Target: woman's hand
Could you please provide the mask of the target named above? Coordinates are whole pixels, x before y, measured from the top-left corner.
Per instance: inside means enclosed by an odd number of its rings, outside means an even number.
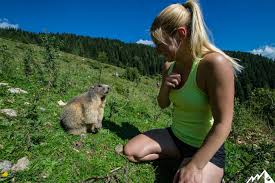
[[[187,165],[183,167],[178,170],[174,177],[173,183],[201,183],[203,179],[202,178],[202,169],[197,168],[194,164],[190,163],[187,164]]]
[[[166,76],[164,80],[164,86],[165,86],[170,89],[171,88],[176,88],[181,82],[181,75],[176,73],[172,73],[172,74]]]

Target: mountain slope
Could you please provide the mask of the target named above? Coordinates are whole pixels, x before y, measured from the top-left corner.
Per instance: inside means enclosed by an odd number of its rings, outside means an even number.
[[[121,68],[106,64],[101,64],[95,60],[78,56],[63,52],[57,52],[55,58],[58,68],[58,78],[56,87],[43,86],[37,78],[25,76],[24,67],[25,59],[29,49],[33,51],[33,63],[42,64],[45,60],[45,49],[34,45],[11,41],[0,38],[0,46],[7,49],[1,51],[1,60],[4,54],[9,72],[1,75],[0,82],[8,83],[10,87],[17,87],[27,91],[27,94],[9,94],[7,86],[0,86],[0,109],[15,109],[19,115],[15,118],[10,118],[0,115],[0,159],[15,162],[26,155],[31,162],[28,170],[9,175],[7,182],[13,178],[18,182],[80,182],[93,177],[104,179],[113,169],[120,182],[142,182],[146,183],[157,182],[168,182],[173,176],[172,172],[177,168],[178,161],[169,161],[171,166],[159,161],[138,164],[130,163],[123,157],[115,153],[115,147],[119,144],[124,144],[135,135],[154,128],[163,128],[171,125],[171,108],[162,111],[157,105],[156,98],[159,89],[157,85],[158,77],[142,76],[140,80],[132,82],[123,77],[125,70]],[[268,147],[272,139],[270,132],[261,120],[238,104],[236,108],[237,121],[233,121],[236,128],[233,128],[232,135],[225,144],[228,154],[226,174],[225,179],[237,178],[235,182],[241,182],[252,173],[256,174],[261,167],[272,170],[272,163],[267,164],[260,158],[259,153],[264,153],[265,148],[259,145],[261,140],[265,142],[264,147]],[[63,109],[56,103],[60,100],[67,102],[73,97],[87,90],[89,86],[99,81],[100,69],[102,73],[101,82],[109,85],[113,88],[107,100],[102,130],[97,134],[88,134],[84,136],[74,136],[66,134],[59,124],[59,117]],[[250,164],[250,160],[253,160],[253,171],[246,173],[238,174],[238,171]],[[260,149],[250,149],[249,141],[243,135],[250,138]],[[264,156],[268,162],[274,162],[273,156]],[[236,143],[236,139],[242,140],[242,144]]]

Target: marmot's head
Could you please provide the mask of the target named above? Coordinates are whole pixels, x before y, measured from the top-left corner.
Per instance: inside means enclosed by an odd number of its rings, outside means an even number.
[[[99,97],[103,100],[104,100],[106,96],[109,92],[110,90],[110,86],[103,84],[99,84],[95,85],[91,87],[90,86],[89,93],[92,97],[93,96],[95,95]]]

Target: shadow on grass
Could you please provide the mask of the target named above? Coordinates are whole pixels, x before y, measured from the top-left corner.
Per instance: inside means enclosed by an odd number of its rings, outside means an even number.
[[[157,160],[153,161],[153,165],[155,169],[155,179],[154,183],[169,183],[173,182],[173,179],[178,167],[179,167],[180,163],[180,161],[176,159],[160,159],[162,160]]]
[[[159,160],[156,160],[152,162],[152,164],[155,170],[155,179],[154,183],[168,183],[173,182],[173,179],[176,172],[180,164],[180,160],[174,159],[163,159]],[[108,129],[112,132],[114,133],[120,138],[124,140],[133,138],[135,136],[141,133],[138,128],[132,125],[128,122],[122,122],[121,126],[107,119],[104,119],[102,125],[103,123],[103,128]],[[149,163],[147,162],[141,162],[144,163]]]
[[[102,121],[103,128],[108,129],[112,132],[116,134],[119,137],[124,140],[133,138],[135,136],[139,134],[140,134],[140,132],[138,128],[132,125],[128,122],[122,122],[121,126],[107,119],[104,119],[103,123]]]

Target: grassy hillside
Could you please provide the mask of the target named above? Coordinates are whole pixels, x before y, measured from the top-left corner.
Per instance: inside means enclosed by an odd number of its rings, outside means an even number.
[[[18,116],[14,118],[8,118],[0,114],[0,160],[8,160],[14,163],[22,157],[26,157],[31,161],[28,169],[0,179],[7,182],[13,180],[17,182],[81,182],[97,176],[99,182],[106,182],[108,174],[114,182],[132,182],[136,183],[168,182],[172,175],[174,161],[159,161],[136,164],[128,162],[123,156],[116,154],[115,147],[119,144],[125,144],[130,138],[139,133],[155,128],[163,128],[171,125],[171,108],[162,111],[157,105],[156,98],[158,91],[157,84],[158,78],[141,77],[140,82],[132,82],[121,77],[126,70],[114,66],[101,64],[96,61],[62,52],[58,52],[58,62],[60,70],[58,80],[57,87],[48,89],[40,85],[38,80],[26,78],[24,74],[24,60],[27,48],[32,48],[34,52],[33,56],[36,63],[42,63],[44,59],[43,55],[44,49],[36,46],[0,39],[0,45],[7,45],[7,52],[11,57],[8,65],[11,70],[5,78],[0,78],[0,82],[8,83],[10,87],[17,87],[27,91],[27,94],[12,94],[7,91],[8,87],[0,85],[0,109],[13,109],[18,112]],[[275,173],[274,162],[274,143],[271,132],[264,123],[241,105],[237,103],[233,130],[230,137],[226,143],[227,161],[225,180],[232,180],[236,182],[243,182],[249,176],[255,175],[265,169],[274,177]],[[56,103],[60,100],[66,102],[75,96],[86,91],[88,87],[98,82],[100,67],[103,67],[101,82],[110,85],[112,90],[107,99],[102,130],[96,134],[88,134],[84,136],[73,136],[65,133],[59,124],[59,117],[63,109]],[[119,73],[120,77],[115,77],[114,72]],[[168,162],[171,166],[164,164]]]

